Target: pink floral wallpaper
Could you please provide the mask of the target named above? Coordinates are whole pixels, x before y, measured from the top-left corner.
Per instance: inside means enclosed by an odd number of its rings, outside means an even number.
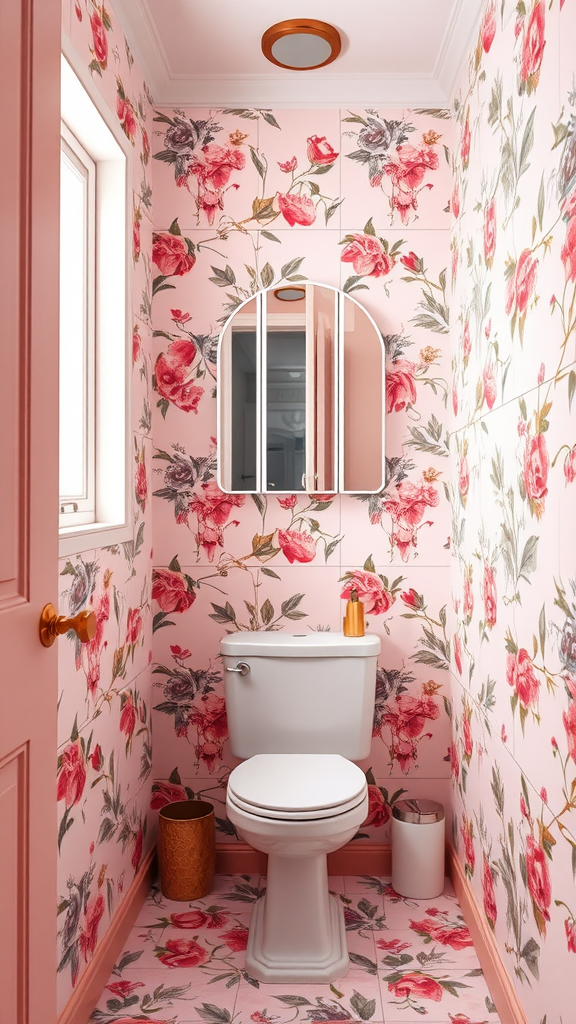
[[[558,1024],[574,1017],[571,987],[576,949],[576,566],[573,522],[576,438],[573,401],[576,384],[576,71],[573,42],[576,37],[576,5],[570,0],[531,0],[525,4],[489,2],[457,98],[452,205],[454,224],[451,246],[453,368],[451,448],[452,555],[449,633],[452,644],[454,841],[530,1024]]]
[[[97,616],[97,636],[83,647],[68,635],[59,644],[59,734],[57,795],[59,831],[58,916],[58,965],[59,1007],[63,1008],[95,951],[152,841],[147,821],[151,785],[152,627],[151,594],[151,471],[153,454],[151,436],[151,337],[152,225],[150,144],[153,110],[150,97],[110,6],[86,0],[64,0],[62,12],[64,33],[75,53],[77,68],[87,69],[132,146],[130,169],[133,193],[132,298],[133,305],[132,372],[133,482],[132,539],[117,547],[89,550],[61,561],[60,612],[73,614],[88,606]]]
[[[451,120],[444,110],[156,110],[151,138],[154,176],[153,297],[154,352],[153,403],[154,639],[154,761],[153,808],[189,794],[215,802],[219,840],[237,838],[224,810],[226,779],[235,762],[229,752],[219,648],[220,637],[235,630],[341,630],[344,604],[354,583],[363,599],[370,629],[382,637],[372,750],[363,765],[371,788],[370,813],[359,837],[388,841],[390,805],[404,793],[450,799],[447,596],[449,591],[450,473],[447,427],[449,388],[448,320]],[[308,279],[340,287],[362,301],[383,334],[387,357],[387,484],[382,493],[370,496],[223,494],[216,485],[216,347],[222,324],[239,303],[263,287]]]

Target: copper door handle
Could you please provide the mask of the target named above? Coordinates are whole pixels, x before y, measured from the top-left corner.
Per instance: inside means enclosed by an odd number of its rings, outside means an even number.
[[[41,614],[39,627],[40,639],[43,645],[47,647],[52,646],[57,637],[71,630],[76,632],[81,643],[87,643],[95,637],[97,627],[96,616],[93,611],[85,610],[72,617],[59,616],[55,607],[50,602],[44,608]]]

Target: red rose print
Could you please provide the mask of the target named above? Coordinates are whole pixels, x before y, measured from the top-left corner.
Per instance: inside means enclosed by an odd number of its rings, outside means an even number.
[[[411,929],[419,933],[423,933],[430,936],[431,939],[438,942],[442,945],[446,945],[455,950],[459,950],[473,946],[472,939],[468,928],[462,925],[456,925],[454,926],[437,922],[432,919],[427,918],[421,921],[416,921],[410,920],[409,924]]]
[[[190,968],[198,966],[204,963],[209,957],[209,952],[193,940],[179,939],[181,940],[167,940],[164,952],[157,953],[158,959],[164,964],[169,967]]]
[[[368,785],[369,806],[367,816],[365,820],[362,824],[365,826],[373,825],[379,827],[385,824],[390,818],[390,813],[389,808],[379,787],[374,785]]]
[[[546,921],[550,920],[549,909],[551,902],[551,886],[546,856],[542,847],[529,835],[526,840],[526,869],[529,892],[535,907]],[[545,932],[545,925],[542,930]]]
[[[103,894],[99,892],[96,896],[89,899],[86,905],[84,922],[79,937],[79,948],[86,962],[91,958],[95,950],[98,938],[98,931],[99,923],[104,913],[105,905]]]
[[[276,197],[279,209],[283,216],[290,226],[298,225],[307,226],[311,225],[316,220],[316,210],[313,201],[309,197],[278,193]]]
[[[140,229],[140,217],[135,215],[133,222],[132,243],[133,260],[137,262],[140,257],[141,246]]]
[[[464,753],[469,762],[472,755],[473,749],[473,743],[470,720],[467,714],[463,718],[462,726],[463,726]]]
[[[468,165],[470,152],[471,136],[469,122],[469,117],[467,116],[462,135],[460,148],[460,152],[463,168],[466,169]]]
[[[402,999],[407,999],[412,995],[438,1002],[442,999],[443,991],[442,987],[438,981],[432,977],[418,972],[407,972],[400,980],[388,983],[388,989],[393,995]]]
[[[311,164],[328,165],[332,164],[337,158],[339,154],[333,150],[332,146],[326,141],[326,137],[319,137],[315,135],[307,138],[307,155]]]
[[[240,926],[237,926],[219,936],[219,939],[223,940],[232,952],[237,952],[245,950],[247,948],[248,936],[248,929]]]
[[[294,494],[288,496],[284,498],[277,498],[278,502],[281,508],[288,510],[294,508],[297,503],[297,496]]]
[[[141,338],[139,334],[138,328],[135,326],[133,330],[132,353],[133,364],[136,362],[139,356],[141,348]]]
[[[576,920],[571,917],[565,920],[565,930],[566,934],[568,951],[576,953]]]
[[[464,842],[465,854],[465,870],[468,876],[473,875],[475,864],[475,853],[473,839],[473,827],[472,822],[467,819],[464,814],[460,831]]]
[[[122,129],[129,140],[134,146],[137,128],[137,124],[132,104],[127,100],[118,95],[117,100],[117,115],[120,121]]]
[[[575,763],[576,761],[576,701],[571,701],[568,708],[567,712],[563,712],[562,717],[564,727],[566,732],[568,752]]]
[[[436,170],[439,165],[439,156],[430,144],[417,148],[409,144],[404,144],[396,147],[396,156],[388,161],[384,167],[384,171],[391,179],[393,188],[390,202],[392,208],[400,212],[402,223],[407,225],[410,211],[417,209],[417,195],[423,186],[423,180],[427,170]],[[379,175],[370,182],[375,185],[380,183]]]
[[[406,949],[410,948],[413,943],[407,942],[403,942],[397,938],[392,940],[378,939],[376,941],[377,948],[387,951],[393,952],[394,954],[398,955]]]
[[[520,73],[521,81],[527,85],[529,93],[538,84],[545,43],[544,35],[545,23],[545,5],[544,0],[537,0],[529,18],[527,27],[523,38]]]
[[[364,276],[371,276],[378,277],[389,274],[397,261],[386,253],[380,240],[372,235],[354,234],[343,250],[341,256],[341,261],[352,263],[355,273]]]
[[[154,569],[153,573],[152,596],[158,603],[163,612],[182,612],[188,609],[194,602],[196,598],[196,592],[190,589],[184,574],[165,569]]]
[[[210,929],[217,929],[226,926],[228,919],[227,915],[219,912],[207,912],[200,910],[194,910],[183,913],[170,914],[170,922],[175,928],[197,930],[203,927]]]
[[[134,706],[132,694],[130,692],[126,695],[124,704],[121,712],[120,721],[120,731],[124,733],[130,740],[132,737],[136,723],[136,709]]]
[[[492,409],[496,398],[496,383],[493,364],[489,362],[483,371],[483,378],[484,398],[489,409]]]
[[[569,451],[564,460],[564,473],[566,484],[573,482],[576,477],[576,444]]]
[[[482,877],[483,895],[483,905],[486,916],[492,926],[496,923],[497,917],[497,909],[494,890],[493,878],[489,863],[485,853],[483,855],[483,873]]]
[[[93,38],[94,50],[95,56],[102,70],[106,70],[108,55],[108,43],[105,28],[100,16],[96,11],[89,17]]]
[[[135,478],[135,493],[137,501],[143,512],[145,510],[148,493],[146,467],[143,461],[138,460],[136,467]]]
[[[117,982],[114,982],[106,987],[109,991],[123,999],[124,999],[131,995],[136,988],[145,987],[143,982],[132,982],[125,980],[121,980]]]
[[[403,561],[407,561],[410,547],[416,547],[418,530],[425,512],[427,508],[438,506],[440,500],[438,492],[432,485],[425,482],[414,484],[407,481],[402,481],[396,487],[396,498],[387,498],[383,503],[383,509],[390,514],[393,525],[391,538],[393,543],[398,549]]]
[[[346,581],[341,591],[341,598],[345,600],[349,599],[353,588],[357,590],[359,599],[363,601],[365,613],[378,615],[386,613],[394,602],[394,597],[385,590],[382,580],[376,573],[364,570],[355,570],[350,579]]]
[[[520,314],[524,313],[535,288],[538,264],[538,260],[534,259],[530,249],[524,249],[521,254],[514,270],[508,281],[506,289],[506,297],[505,306],[507,315],[516,312]]]
[[[533,436],[526,434],[526,445],[524,453],[524,464],[523,477],[526,494],[533,515],[539,520],[544,512],[545,504],[545,498],[548,493],[547,484],[549,465],[549,459],[544,433]]]
[[[564,265],[566,281],[571,282],[576,281],[576,213],[569,218],[567,229],[566,238],[561,251],[561,258]]]
[[[400,261],[406,269],[414,273],[418,273],[422,272],[422,267],[423,261],[414,252],[410,251],[408,255],[401,257]]]
[[[459,675],[463,674],[462,673],[462,649],[461,642],[459,636],[455,635],[453,641],[453,647],[454,659]]]
[[[408,405],[415,405],[417,396],[414,377],[416,369],[415,364],[405,359],[399,359],[391,363],[386,373],[386,392],[387,412],[401,411]]]
[[[140,607],[135,609],[129,609],[127,617],[127,627],[126,644],[136,644],[141,636],[143,629],[143,621]]]
[[[485,12],[480,32],[480,36],[482,41],[482,45],[485,53],[488,53],[492,45],[496,31],[496,13],[495,4],[492,0]]]
[[[245,166],[245,155],[239,147],[235,146],[223,147],[213,142],[202,147],[201,152],[195,152],[194,156],[190,165],[190,172],[196,176],[203,184],[208,183],[217,191],[227,185],[233,170],[242,170]]]
[[[198,545],[203,547],[209,560],[213,560],[217,545],[223,548],[224,540],[223,530],[234,507],[241,507],[245,501],[245,494],[223,494],[213,480],[201,485],[201,493],[195,493],[189,501],[189,511],[196,514],[198,522],[198,530],[195,536]]]
[[[402,592],[400,596],[406,606],[413,609],[421,609],[423,606],[423,599],[413,587],[407,592]]]
[[[66,747],[59,759],[60,763],[58,771],[57,800],[65,799],[66,807],[71,807],[79,802],[82,796],[86,779],[86,772],[81,744],[79,738],[75,742]]]
[[[92,766],[95,771],[99,771],[101,768],[103,763],[103,759],[102,750],[100,744],[97,744],[90,758]]]
[[[496,243],[496,224],[495,199],[493,198],[486,208],[484,218],[484,229],[483,233],[484,245],[484,256],[485,262],[488,267],[492,267],[494,258]]]
[[[224,698],[214,693],[210,693],[203,696],[200,701],[196,702],[189,716],[189,723],[198,729],[198,742],[195,748],[196,756],[207,766],[209,773],[213,772],[217,762],[221,760],[223,755],[223,745],[228,735],[226,708]]]
[[[278,530],[278,543],[285,556],[292,565],[294,562],[303,563],[309,563],[314,559],[316,552],[316,542],[312,536],[305,531],[291,530]]]
[[[183,236],[172,234],[168,232],[155,232],[153,235],[152,260],[158,267],[163,276],[182,276],[192,269],[196,261],[196,256],[190,250]]]
[[[485,618],[485,625],[491,629],[496,624],[497,606],[496,589],[494,575],[494,569],[487,564],[484,565],[483,587],[483,594]]]
[[[290,173],[296,169],[297,165],[297,159],[295,155],[291,159],[283,163],[278,161],[278,165],[282,171],[286,173]]]
[[[514,690],[522,707],[526,709],[534,708],[538,702],[540,683],[534,672],[531,659],[527,651],[522,648],[515,654],[509,652],[507,656],[507,663],[506,676],[508,683]]]
[[[406,772],[417,761],[418,751],[417,741],[421,736],[427,720],[437,720],[440,713],[439,708],[433,697],[427,695],[417,698],[404,693],[388,702],[382,716],[382,725],[386,725],[390,729],[391,735],[390,751],[392,759],[397,760],[402,770]]]
[[[186,792],[183,786],[167,782],[158,781],[153,783],[151,800],[150,805],[150,809],[159,809],[170,803],[188,799]]]

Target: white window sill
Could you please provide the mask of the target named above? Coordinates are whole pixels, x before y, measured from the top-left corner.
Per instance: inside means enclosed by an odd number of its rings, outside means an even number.
[[[59,557],[78,554],[87,550],[119,544],[133,539],[133,531],[131,525],[124,523],[120,524],[106,523],[91,523],[93,524],[61,528],[59,532]]]

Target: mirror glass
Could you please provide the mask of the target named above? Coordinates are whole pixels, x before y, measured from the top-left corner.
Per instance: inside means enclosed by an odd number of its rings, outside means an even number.
[[[241,305],[229,319],[221,335],[218,357],[218,459],[219,485],[224,492],[319,493],[376,493],[384,486],[384,353],[382,337],[370,315],[353,298],[327,285],[309,284],[262,291]]]

